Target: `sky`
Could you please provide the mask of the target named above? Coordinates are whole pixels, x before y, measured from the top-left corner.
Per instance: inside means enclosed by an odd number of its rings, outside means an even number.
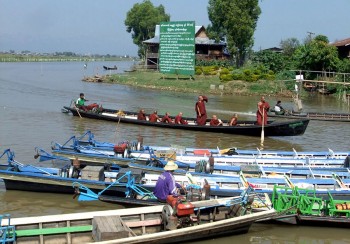
[[[27,50],[33,52],[47,53],[62,52],[74,52],[78,54],[124,55],[137,56],[137,46],[132,42],[131,33],[126,32],[125,21],[127,12],[132,8],[135,3],[139,3],[143,1],[129,0],[47,0],[0,0],[0,51],[6,51],[13,50],[17,52]],[[279,47],[280,42],[289,38],[296,38],[301,42],[306,38],[309,32],[319,35],[326,35],[330,42],[350,38],[350,0],[260,0],[259,5],[262,11],[259,17],[254,37],[254,50],[258,50],[273,47]],[[206,26],[210,23],[207,12],[208,0],[151,0],[155,7],[161,4],[165,7],[166,13],[170,14],[171,21],[195,21],[196,25],[202,25]]]

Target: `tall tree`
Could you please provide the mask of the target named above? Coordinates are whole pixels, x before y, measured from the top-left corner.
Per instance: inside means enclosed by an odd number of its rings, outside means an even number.
[[[317,36],[308,43],[304,45],[299,47],[295,52],[293,58],[297,63],[297,68],[299,69],[315,71],[336,71],[339,63],[337,48],[335,46],[329,45],[327,37],[322,35]]]
[[[256,28],[258,18],[261,12],[261,10],[258,4],[258,0],[209,0],[208,11],[209,18],[212,24],[212,29],[216,30],[215,32],[219,34],[223,34],[226,36],[228,48],[233,58],[235,58],[237,66],[243,66],[246,56],[251,49],[254,43],[253,35]]]
[[[289,57],[291,57],[294,53],[296,49],[300,46],[300,43],[298,39],[296,38],[289,38],[285,40],[282,40],[280,43],[281,50],[282,48],[283,50],[283,54]]]
[[[134,4],[132,8],[127,12],[127,16],[124,22],[126,26],[126,31],[132,34],[132,38],[134,43],[139,47],[138,54],[140,58],[144,58],[145,54],[145,47],[143,41],[154,37],[155,31],[155,26],[161,22],[168,22],[171,16],[165,13],[165,9],[163,5],[159,5],[158,7],[155,7],[150,0],[145,0],[141,3]]]

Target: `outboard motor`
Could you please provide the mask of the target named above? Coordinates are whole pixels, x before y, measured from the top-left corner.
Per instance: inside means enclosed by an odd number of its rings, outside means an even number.
[[[183,196],[177,196],[169,195],[167,198],[167,204],[163,206],[162,215],[162,219],[163,225],[165,230],[173,230],[190,226],[193,226],[193,221],[190,214],[194,214],[194,205],[190,202],[186,200]]]

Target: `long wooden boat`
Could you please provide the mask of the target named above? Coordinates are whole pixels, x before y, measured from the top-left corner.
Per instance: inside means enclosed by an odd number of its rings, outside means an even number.
[[[315,112],[299,113],[291,112],[293,113],[282,115],[276,115],[275,113],[271,112],[270,114],[269,112],[269,117],[281,118],[292,119],[307,119],[312,120],[340,122],[350,122],[350,114],[348,113],[321,113]]]
[[[74,170],[74,166],[70,165],[59,168],[53,168],[39,167],[34,165],[22,164],[12,159],[10,164],[1,165],[0,176],[3,180],[7,190],[17,190],[74,194],[73,182],[77,182],[86,186],[96,194],[97,194],[109,187],[103,194],[116,196],[122,198],[126,198],[126,192],[130,192],[134,189],[146,189],[145,194],[152,191],[161,172],[142,168],[131,169],[133,168],[108,169],[103,166],[86,166],[78,169],[81,171],[77,174]],[[175,179],[180,185],[187,186],[191,184],[196,184],[203,187],[206,181],[210,186],[210,197],[222,197],[235,196],[239,195],[250,185],[255,186],[257,193],[267,193],[271,194],[273,187],[276,184],[283,186],[300,185],[310,187],[316,189],[318,194],[323,195],[329,190],[337,196],[345,197],[350,195],[349,187],[350,183],[350,173],[345,171],[334,174],[338,178],[334,178],[330,171],[304,171],[303,177],[296,177],[297,173],[287,172],[281,171],[279,175],[269,173],[267,168],[262,177],[257,176],[249,178],[245,178],[243,174],[210,174],[193,172],[188,176],[184,170],[175,173]],[[129,204],[138,204],[143,205],[144,203],[132,200]],[[126,175],[122,182],[123,175]],[[290,180],[287,176],[291,176]],[[118,184],[114,184],[118,180]]]
[[[151,149],[158,157],[165,156],[169,156],[169,154],[184,155],[199,155],[203,156],[216,155],[244,155],[258,157],[267,157],[274,156],[300,158],[340,158],[344,159],[350,155],[350,151],[337,151],[330,149],[322,151],[297,151],[293,148],[291,151],[273,150],[247,149],[241,149],[234,147],[221,149],[217,148],[198,148],[184,147],[180,145],[161,146],[153,145],[143,145],[143,138],[141,137],[134,141],[124,141],[115,143],[96,140],[94,134],[89,130],[79,136],[71,136],[64,144],[60,145],[56,142],[54,147],[63,148],[69,148],[81,146],[88,146],[96,150],[102,150],[111,151],[115,150],[115,147],[121,144],[127,144],[128,154],[134,151],[144,151],[149,152]]]
[[[209,126],[209,119],[206,126],[200,126],[196,124],[194,118],[184,118],[188,121],[188,125],[156,122],[151,122],[147,120],[137,120],[137,112],[129,112],[110,109],[106,109],[101,113],[90,111],[77,110],[76,108],[64,106],[64,109],[71,112],[74,116],[78,116],[86,118],[96,119],[122,123],[126,123],[163,128],[178,129],[198,131],[221,133],[235,134],[260,137],[262,133],[262,126],[256,125],[256,121],[239,121],[237,126],[227,126],[228,121],[223,120],[225,126]],[[282,121],[271,121],[263,127],[265,136],[295,136],[304,134],[309,122],[309,119],[301,119]]]
[[[170,204],[155,206],[114,210],[42,216],[13,218],[7,215],[0,223],[5,234],[4,242],[27,243],[89,243],[93,242],[114,243],[176,243],[237,234],[247,233],[254,222],[273,218],[276,214],[274,209],[256,212],[251,212],[251,200],[244,204],[246,197],[231,198],[194,202],[179,201],[175,206],[172,202]]]

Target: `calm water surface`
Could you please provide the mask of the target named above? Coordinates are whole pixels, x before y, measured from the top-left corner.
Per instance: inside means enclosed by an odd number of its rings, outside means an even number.
[[[217,147],[222,148],[234,146],[243,149],[259,148],[261,138],[221,134],[175,130],[168,130],[84,119],[61,113],[61,108],[77,98],[80,92],[84,92],[89,102],[97,102],[107,108],[130,110],[138,110],[143,107],[148,113],[156,108],[161,115],[168,111],[173,115],[181,111],[187,116],[194,117],[194,107],[198,94],[192,93],[161,92],[117,85],[81,82],[82,77],[97,74],[115,73],[122,75],[123,71],[129,69],[133,62],[89,62],[87,69],[83,68],[84,63],[78,62],[67,63],[0,63],[0,153],[9,148],[15,151],[17,162],[37,164],[33,159],[34,147],[38,146],[48,151],[52,141],[63,143],[73,135],[79,135],[90,129],[98,140],[107,141],[135,140],[139,136],[143,136],[145,145],[165,145],[175,144],[190,147]],[[14,191],[6,191],[0,181],[0,213],[9,213],[13,216],[30,216],[46,214],[53,214],[122,208],[121,206],[97,202],[79,203],[69,195],[61,195]],[[350,243],[349,234],[343,229],[330,229],[265,225],[254,225],[248,235],[220,238],[220,243],[301,243]],[[276,138],[265,138],[264,145],[266,149],[290,150],[294,147],[297,151],[306,150],[349,150],[350,134],[349,123],[335,123],[311,121],[304,135],[295,137]],[[241,119],[255,119],[256,104],[260,97],[254,97],[209,95],[208,114],[217,114],[220,118],[227,119],[236,111]],[[348,106],[332,97],[322,96],[315,94],[303,99],[303,107],[305,111],[350,112]],[[285,108],[293,108],[292,99],[266,97],[272,107],[277,99],[281,100]],[[118,71],[103,71],[102,65],[110,66],[117,65]],[[217,240],[201,241],[201,243],[213,243]]]

